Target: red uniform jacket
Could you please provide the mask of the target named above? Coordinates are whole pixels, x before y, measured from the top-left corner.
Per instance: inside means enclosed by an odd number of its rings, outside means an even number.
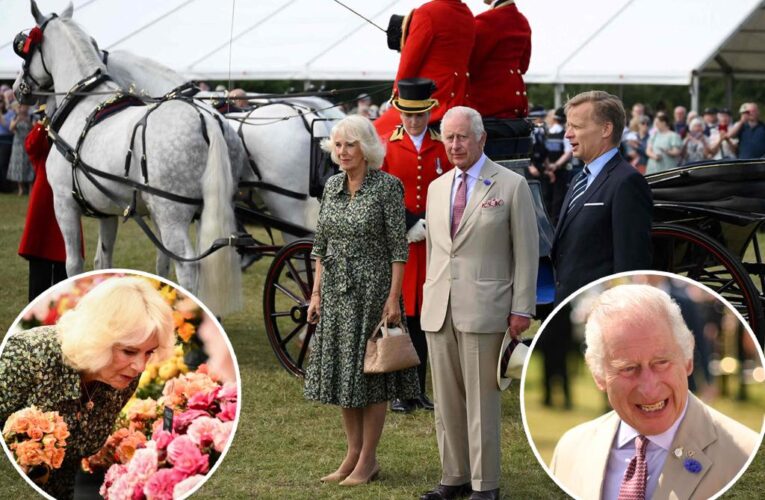
[[[444,147],[436,130],[431,128],[426,132],[420,151],[417,151],[410,137],[400,124],[388,138],[385,158],[381,169],[399,178],[404,186],[404,201],[407,214],[407,227],[417,220],[425,217],[426,198],[429,184],[438,177],[452,168],[448,160]],[[422,302],[422,290],[426,273],[426,241],[409,244],[409,256],[405,268],[403,284],[403,293],[406,316],[419,316]]]
[[[35,179],[30,192],[28,209],[24,228],[18,251],[19,255],[26,258],[35,258],[59,262],[66,262],[66,253],[63,238],[54,213],[52,189],[48,183],[45,165],[51,145],[48,140],[47,133],[44,127],[38,123],[33,128],[28,135],[25,142],[25,147],[35,172]],[[84,246],[81,239],[82,256],[84,256]]]
[[[452,107],[465,104],[468,87],[468,66],[475,35],[475,21],[469,8],[459,0],[431,0],[413,11],[409,20],[407,35],[403,41],[400,61],[395,81],[408,78],[422,77],[432,79],[438,87],[432,97],[438,100],[439,105],[431,111],[430,124],[439,121],[445,112]],[[399,111],[392,107],[374,122],[380,137],[387,137],[400,122]]]
[[[469,105],[479,111],[483,117],[517,118],[528,116],[528,103],[525,86],[522,75],[527,71],[531,52],[531,32],[527,19],[518,10],[515,4],[509,3],[489,10],[476,17],[476,38],[470,62],[470,89]]]

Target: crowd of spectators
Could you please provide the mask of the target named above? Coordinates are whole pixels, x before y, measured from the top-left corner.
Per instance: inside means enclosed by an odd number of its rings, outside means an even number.
[[[28,106],[17,102],[11,89],[6,85],[1,85],[0,90],[0,192],[10,192],[15,188],[19,195],[27,194],[34,177],[34,171],[24,148],[24,142],[34,122],[34,118]]]

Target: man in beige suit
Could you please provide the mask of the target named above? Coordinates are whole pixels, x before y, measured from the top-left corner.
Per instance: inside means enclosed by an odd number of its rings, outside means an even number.
[[[584,499],[705,499],[717,494],[746,466],[759,444],[760,436],[752,430],[711,408],[689,393],[687,379],[693,368],[693,336],[685,324],[678,306],[665,292],[648,285],[620,285],[601,294],[586,324],[586,360],[597,386],[606,393],[614,411],[569,430],[557,443],[550,469],[561,486],[572,496]]]
[[[511,335],[517,337],[528,328],[535,306],[535,295],[538,260],[538,233],[530,189],[522,177],[492,162],[482,153],[486,137],[480,114],[471,108],[454,107],[445,114],[441,126],[442,138],[449,160],[456,168],[432,182],[428,191],[426,213],[427,248],[427,272],[423,290],[422,329],[426,332],[434,387],[436,431],[442,467],[441,481],[437,488],[420,496],[424,500],[460,498],[472,492],[470,499],[499,498],[500,454],[500,393],[496,381],[496,368],[504,332],[509,322]]]

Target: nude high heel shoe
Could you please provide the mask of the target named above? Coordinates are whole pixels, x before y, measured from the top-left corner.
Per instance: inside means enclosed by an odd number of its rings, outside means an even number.
[[[340,482],[347,478],[351,473],[339,472],[337,471],[321,478],[320,481],[323,483]]]
[[[368,477],[360,479],[352,479],[349,477],[340,482],[339,485],[344,486],[354,486],[363,484],[367,484],[375,480],[378,476],[380,472],[380,467],[376,464],[374,468]]]

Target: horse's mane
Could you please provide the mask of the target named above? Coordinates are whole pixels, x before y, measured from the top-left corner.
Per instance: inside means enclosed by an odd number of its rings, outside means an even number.
[[[83,66],[94,66],[105,71],[105,66],[101,60],[100,55],[97,50],[91,42],[91,39],[80,25],[71,19],[59,17],[51,22],[59,21],[63,28],[62,33],[81,49],[74,51],[73,56],[78,63]]]

